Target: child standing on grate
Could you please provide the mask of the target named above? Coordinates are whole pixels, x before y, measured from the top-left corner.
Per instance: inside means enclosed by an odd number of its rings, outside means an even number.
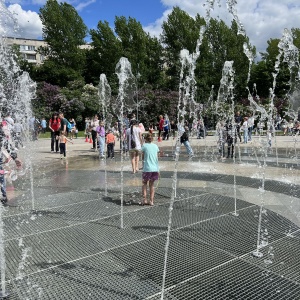
[[[153,138],[151,134],[147,133],[144,138],[145,142],[142,147],[141,151],[142,151],[143,166],[142,181],[143,185],[142,187],[143,199],[140,205],[148,205],[147,194],[147,186],[149,182],[150,197],[150,201],[149,203],[152,207],[154,203],[154,195],[155,193],[154,182],[159,179],[159,170],[158,159],[159,149],[157,145],[152,143]]]
[[[66,143],[69,142],[73,144],[73,142],[66,137],[64,131],[60,131],[60,135],[56,137],[59,142],[59,144],[61,159],[64,158],[62,157],[66,158]]]
[[[106,136],[107,152],[107,158],[109,158],[114,159],[114,151],[115,141],[115,137],[113,133],[112,134],[112,130],[109,130],[109,132]]]

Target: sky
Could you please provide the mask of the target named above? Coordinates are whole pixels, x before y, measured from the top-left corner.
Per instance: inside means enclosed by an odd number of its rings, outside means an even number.
[[[122,16],[134,18],[141,23],[145,31],[154,36],[159,36],[162,30],[161,25],[167,18],[173,7],[177,6],[193,17],[198,13],[205,18],[207,3],[214,0],[81,0],[67,0],[68,3],[75,7],[88,29],[95,29],[99,21],[108,21],[111,27],[114,27],[115,16]],[[237,4],[235,7],[237,11],[238,18],[245,28],[246,33],[250,40],[251,45],[256,46],[257,52],[265,52],[267,45],[267,41],[271,38],[282,38],[283,29],[300,28],[300,0],[235,0]],[[45,0],[13,0],[4,2],[5,6],[13,13],[18,22],[18,28],[19,36],[26,38],[42,39],[42,24],[38,16],[39,10],[45,3]],[[230,26],[231,22],[233,18],[228,11],[225,0],[215,0],[214,7],[211,13],[211,17],[221,19]],[[234,0],[227,0],[232,3]]]

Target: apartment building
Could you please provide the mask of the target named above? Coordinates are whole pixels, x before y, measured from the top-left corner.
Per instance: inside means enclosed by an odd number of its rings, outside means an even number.
[[[42,64],[45,58],[37,52],[37,50],[40,46],[44,46],[48,45],[42,40],[33,39],[17,38],[7,37],[5,42],[9,45],[19,45],[20,49],[19,47],[20,52],[24,59],[26,59],[29,63],[38,64]]]
[[[20,49],[19,47],[20,52],[24,59],[26,59],[29,63],[38,64],[36,65],[42,64],[45,59],[45,57],[37,52],[37,49],[41,46],[47,46],[46,42],[42,40],[33,39],[17,38],[7,37],[5,42],[9,45],[19,45]],[[91,45],[87,44],[85,45],[81,45],[80,48],[83,49],[90,49]]]

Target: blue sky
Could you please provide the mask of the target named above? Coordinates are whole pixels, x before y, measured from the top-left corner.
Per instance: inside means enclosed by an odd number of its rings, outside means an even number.
[[[162,22],[166,20],[168,15],[172,10],[174,6],[178,6],[193,17],[198,13],[204,17],[206,13],[207,3],[213,0],[82,0],[68,0],[67,2],[75,7],[89,29],[95,29],[99,20],[106,21],[113,27],[115,16],[123,16],[127,17],[131,16],[141,23],[145,31],[155,36],[160,36]],[[244,27],[252,45],[256,46],[257,51],[265,51],[267,45],[267,41],[271,38],[282,38],[283,29],[300,28],[299,15],[300,17],[300,0],[237,0],[237,4],[235,7],[237,15]],[[42,24],[38,16],[39,8],[44,5],[46,0],[10,0],[10,2],[5,2],[6,7],[14,14],[18,22],[19,30],[19,36],[26,38],[41,38],[42,32]],[[220,0],[215,0],[214,6],[211,12],[211,17],[221,19],[229,25],[233,18],[228,11],[226,0]],[[227,0],[229,2],[233,2],[233,0]]]
[[[146,0],[100,0],[102,1],[97,1],[91,4],[85,9],[79,11],[80,16],[84,19],[85,24],[91,29],[97,26],[98,21],[103,21],[105,20],[109,22],[112,27],[114,23],[115,16],[119,16],[132,17],[141,22],[142,26],[147,26],[149,24],[154,23],[156,19],[159,19],[162,15],[165,9],[162,3],[158,0],[144,1]]]

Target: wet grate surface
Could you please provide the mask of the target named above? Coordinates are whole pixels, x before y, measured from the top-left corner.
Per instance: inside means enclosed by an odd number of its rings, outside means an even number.
[[[35,211],[30,211],[31,204],[30,193],[23,185],[24,193],[18,206],[9,208],[5,213],[4,223],[6,236],[7,278],[12,279],[8,284],[12,300],[37,299],[160,299],[169,216],[169,205],[173,189],[161,184],[156,189],[155,207],[134,205],[124,206],[124,228],[120,229],[121,220],[120,213],[120,187],[116,178],[120,175],[116,172],[109,173],[111,184],[108,190],[108,196],[104,196],[103,173],[95,172],[81,172],[74,183],[74,173],[56,186],[47,182],[47,178],[40,178],[39,184],[35,189],[36,200]],[[259,250],[265,255],[261,258],[254,258],[250,253],[256,249],[257,239],[259,207],[240,199],[235,199],[239,216],[233,216],[234,206],[233,198],[210,192],[200,188],[178,188],[172,212],[172,223],[168,256],[164,299],[299,299],[300,291],[300,228],[284,217],[267,209],[262,210],[262,235],[265,245]],[[197,174],[178,172],[178,180],[200,180],[226,184],[232,188],[233,176],[218,174]],[[298,195],[300,190],[298,186],[271,181],[267,181],[264,188],[280,193],[282,197]],[[124,187],[124,201],[131,200],[135,202],[140,201],[140,186],[129,186]],[[261,185],[261,180],[237,176],[237,185],[257,188]],[[162,179],[171,180],[173,172],[161,172]],[[59,173],[54,176],[54,183],[61,177]],[[130,180],[130,173],[124,173],[125,179]]]

